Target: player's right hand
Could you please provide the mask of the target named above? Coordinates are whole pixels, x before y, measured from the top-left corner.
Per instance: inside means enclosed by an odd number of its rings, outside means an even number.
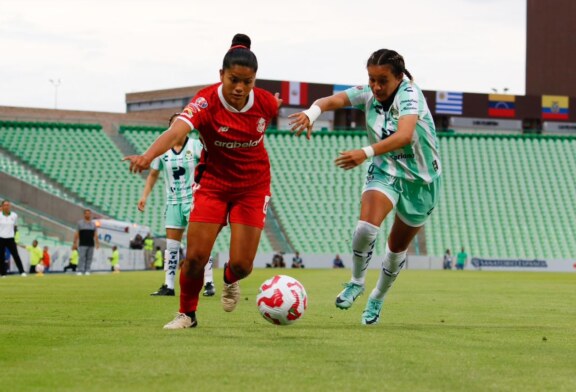
[[[306,136],[308,140],[311,138],[312,128],[313,123],[311,123],[307,115],[303,112],[299,112],[287,116],[292,119],[289,124],[288,124],[293,132],[298,136],[302,134],[305,129],[306,131]]]
[[[149,168],[151,161],[143,155],[131,155],[123,158],[122,161],[130,161],[129,171],[132,173],[140,173],[145,170]]]
[[[146,199],[143,198],[139,200],[138,205],[137,207],[139,211],[144,212],[146,203]]]

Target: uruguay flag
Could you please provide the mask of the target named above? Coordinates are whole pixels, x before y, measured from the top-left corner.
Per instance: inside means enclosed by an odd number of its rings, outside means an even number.
[[[448,114],[461,115],[463,107],[463,92],[455,92],[437,91],[436,96],[436,107],[435,114]]]

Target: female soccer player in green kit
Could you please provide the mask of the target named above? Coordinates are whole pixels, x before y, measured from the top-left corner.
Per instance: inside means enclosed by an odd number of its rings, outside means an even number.
[[[404,264],[408,246],[430,215],[438,202],[441,167],[438,143],[433,119],[421,90],[413,81],[412,75],[406,70],[403,57],[393,50],[381,49],[372,54],[367,62],[369,82],[367,86],[358,86],[316,101],[309,109],[292,115],[291,128],[298,136],[306,130],[308,140],[312,133],[312,125],[322,112],[353,106],[365,112],[367,133],[370,145],[359,149],[342,152],[335,162],[338,167],[348,170],[360,165],[367,159],[371,159],[362,195],[360,217],[355,230],[352,243],[353,253],[352,279],[336,297],[336,306],[341,309],[349,309],[357,297],[364,292],[366,270],[370,261],[379,229],[384,219],[396,207],[396,213],[394,223],[388,238],[386,252],[377,285],[371,292],[362,316],[362,323],[368,325],[378,323],[385,296]]]

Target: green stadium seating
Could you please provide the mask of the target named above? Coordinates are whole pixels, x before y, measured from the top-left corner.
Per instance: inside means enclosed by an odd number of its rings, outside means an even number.
[[[340,151],[352,149],[367,144],[366,137],[360,133],[330,133],[324,132],[315,134],[309,142],[304,137],[298,138],[287,132],[273,132],[268,132],[266,143],[272,166],[272,205],[283,228],[296,250],[301,252],[324,253],[350,253],[352,237],[360,211],[360,198],[367,165],[347,172],[339,169],[332,163]],[[384,242],[392,221],[391,216],[384,224],[375,248],[375,254],[383,254]]]
[[[576,138],[561,137],[470,135],[460,135],[440,136],[441,153],[443,168],[441,201],[426,227],[426,241],[429,254],[439,256],[449,247],[454,253],[463,245],[469,254],[485,257],[520,258],[552,258],[567,259],[576,256],[575,233],[576,210],[572,207],[576,199],[576,189],[573,185],[573,174],[576,169]]]
[[[40,177],[27,167],[19,163],[19,162],[0,152],[0,171],[8,174],[32,185],[42,190],[69,201],[72,202],[76,202],[75,198],[66,192],[62,191]]]
[[[576,253],[576,209],[572,208],[576,201],[573,174],[576,170],[576,138],[535,136],[459,134],[439,135],[443,168],[441,199],[424,230],[427,254],[440,257],[448,247],[455,253],[463,245],[472,256],[514,258],[573,258]],[[310,141],[282,131],[268,131],[265,141],[272,165],[272,207],[285,234],[296,250],[312,253],[350,253],[352,236],[360,211],[360,197],[367,165],[350,171],[339,170],[333,162],[340,151],[357,148],[367,143],[364,133],[346,132],[318,132]],[[163,234],[164,186],[156,186],[144,214],[137,213],[136,206],[144,184],[144,177],[130,175],[118,149],[97,125],[0,122],[0,145],[16,154],[24,161],[118,219],[135,221],[150,226],[156,234]],[[164,129],[132,126],[121,128],[120,132],[138,152],[143,152]],[[18,167],[0,156],[1,169],[33,183],[42,182],[27,176],[25,166]],[[384,223],[374,253],[381,256],[393,219],[391,215]],[[215,251],[227,251],[230,235],[226,227],[215,244]],[[264,234],[259,252],[273,251],[270,242]]]
[[[117,219],[141,223],[151,227],[156,233],[160,233],[160,227],[148,217],[137,212],[136,206],[144,184],[144,178],[129,174],[126,163],[121,162],[122,154],[109,137],[104,133],[99,125],[88,125],[49,123],[32,123],[0,122],[0,145],[17,155],[29,165],[41,171],[52,179],[96,206],[103,212]],[[152,210],[163,209],[160,186],[149,200],[147,207]]]

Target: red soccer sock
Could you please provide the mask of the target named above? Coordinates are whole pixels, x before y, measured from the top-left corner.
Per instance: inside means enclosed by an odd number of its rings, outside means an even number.
[[[190,278],[185,274],[181,272],[179,277],[180,289],[180,313],[186,313],[195,312],[197,308],[198,304],[199,296],[201,290],[203,286],[203,277],[197,278]]]
[[[231,264],[227,263],[224,272],[224,280],[226,284],[231,284],[239,280],[239,278],[234,275],[230,267],[230,265]]]

